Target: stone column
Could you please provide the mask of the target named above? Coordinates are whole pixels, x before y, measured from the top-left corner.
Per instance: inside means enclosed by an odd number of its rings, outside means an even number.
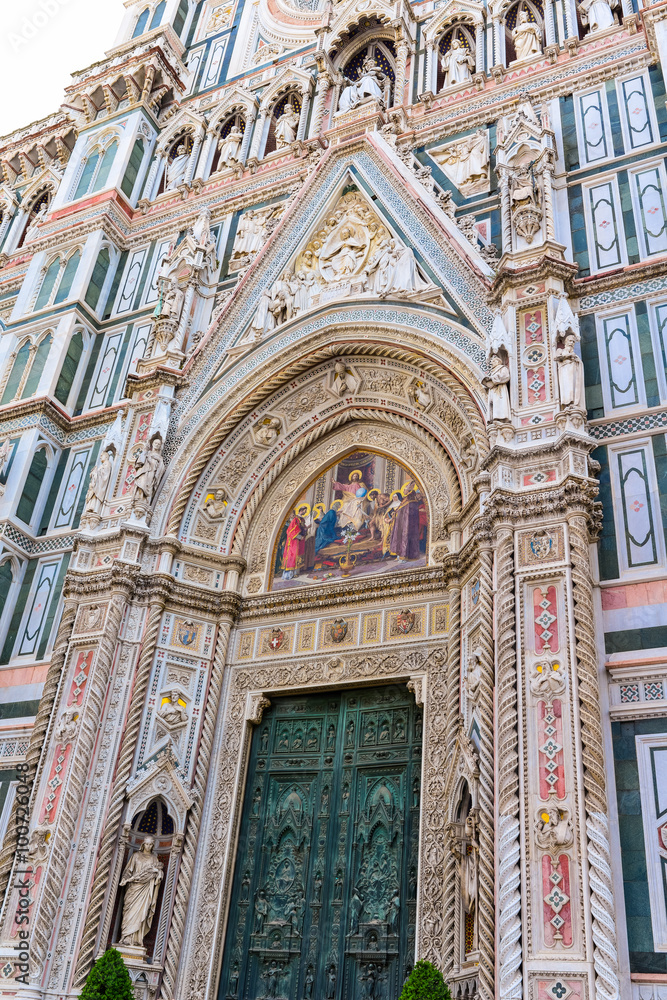
[[[577,36],[576,26],[576,22],[573,23],[573,12],[571,0],[564,0],[564,13],[566,36],[567,39],[572,38]]]
[[[502,64],[504,55],[501,43],[501,38],[502,26],[498,17],[494,17],[492,25],[494,49],[494,65],[497,66]]]
[[[484,73],[485,69],[484,50],[484,25],[480,22],[476,27],[476,40],[475,57],[476,61],[475,68],[475,73]]]
[[[185,924],[198,844],[214,736],[219,708],[230,633],[237,611],[238,595],[227,593],[228,606],[219,620],[216,651],[213,663],[192,794],[194,802],[190,811],[179,871],[172,917],[168,938],[164,973],[159,997],[168,1000],[186,993],[177,993],[176,986]]]
[[[546,162],[543,172],[543,187],[544,205],[545,227],[545,236],[546,240],[555,240],[554,214],[553,209],[552,186],[552,175],[553,167],[551,163]]]
[[[447,652],[446,710],[447,728],[447,756],[451,756],[455,747],[460,709],[461,584],[459,579],[455,577],[450,584],[449,597],[449,622]],[[443,878],[444,892],[442,967],[446,978],[455,961],[456,923],[456,909],[457,895],[456,888],[457,870],[455,854],[449,849],[444,860],[444,873]]]
[[[148,614],[134,680],[132,695],[118,758],[113,786],[110,795],[103,837],[100,846],[75,974],[74,986],[82,985],[94,960],[103,905],[111,870],[111,864],[116,846],[125,799],[125,789],[130,776],[138,739],[145,698],[164,608],[165,594],[151,603]],[[102,941],[107,936],[111,914],[110,908],[103,926]],[[114,899],[111,891],[109,898]]]
[[[217,133],[215,129],[207,130],[201,155],[195,173],[195,179],[205,180],[203,175],[209,161],[211,150],[215,148],[215,144],[217,140]]]
[[[242,143],[239,156],[240,156],[240,162],[245,165],[247,158],[253,131],[253,125],[256,118],[247,113],[245,120],[245,125]]]
[[[501,209],[502,231],[502,254],[512,253],[513,247],[509,187],[509,179],[507,174],[504,170],[500,175],[500,195]]]
[[[393,103],[394,107],[403,105],[404,101],[405,79],[407,60],[409,49],[406,40],[400,40],[397,44],[397,55]]]
[[[557,44],[554,17],[553,0],[546,0],[544,9],[546,44],[547,46]]]
[[[306,89],[301,95],[302,103],[299,122],[296,137],[296,139],[300,141],[304,139],[311,100],[311,94],[310,89]]]
[[[261,109],[255,123],[254,132],[250,149],[250,159],[259,159],[259,148],[262,141],[266,119],[269,113],[267,109]]]
[[[33,924],[30,948],[32,962],[31,981],[36,984],[41,979],[63,890],[74,832],[86,790],[86,784],[101,720],[121,623],[131,588],[131,580],[125,576],[127,568],[114,567],[113,573],[118,578],[110,580],[109,601],[102,633],[89,643],[97,647],[95,658],[89,672],[75,736],[71,739],[72,747],[69,766],[62,776],[63,783],[57,811],[53,818],[48,858],[43,868],[33,915]],[[61,704],[65,707],[68,695],[66,689],[62,694]],[[73,646],[68,658],[74,660],[78,648]],[[47,753],[49,758],[56,748],[47,744]],[[44,793],[43,786],[36,794]]]
[[[496,640],[497,742],[497,803],[498,875],[498,996],[519,1000],[523,996],[521,924],[521,846],[520,833],[518,689],[516,649],[516,619],[514,566],[514,530],[510,527],[501,527],[496,534],[496,611],[497,633]]]
[[[479,524],[480,544],[479,568],[480,592],[480,617],[479,640],[484,668],[480,684],[477,704],[480,718],[479,842],[478,931],[479,941],[484,945],[480,948],[479,981],[479,1000],[495,1000],[494,980],[495,976],[493,946],[495,939],[495,838],[494,834],[495,814],[494,787],[494,679],[493,675],[494,643],[493,549],[484,524]]]
[[[52,727],[53,710],[60,683],[78,604],[76,600],[66,599],[34,725],[30,735],[30,740],[25,762],[28,768],[24,780],[33,786],[29,809],[32,813],[49,742],[47,737]],[[7,832],[0,853],[0,898],[4,898],[14,860],[16,845],[16,804],[15,802],[8,823]]]
[[[583,513],[577,512],[568,516],[574,611],[574,628],[576,647],[578,698],[579,704],[589,887],[592,925],[593,957],[597,999],[602,1000],[619,1000],[619,988],[617,942],[608,818],[608,808],[598,674],[592,580],[590,568],[588,521]]]
[[[434,93],[436,88],[434,76],[434,52],[436,44],[435,40],[429,39],[426,44],[425,72],[424,75],[424,91],[430,93]]]
[[[195,168],[198,161],[199,152],[204,138],[203,128],[197,135],[194,140],[189,162],[183,183],[187,185],[191,184]]]
[[[317,79],[314,105],[310,128],[309,137],[312,138],[319,136],[322,130],[322,125],[326,103],[326,99],[331,83],[331,77],[325,72],[321,72]]]
[[[155,190],[156,181],[160,168],[166,162],[166,151],[160,150],[156,155],[151,165],[145,187],[146,197],[150,202],[155,196]]]

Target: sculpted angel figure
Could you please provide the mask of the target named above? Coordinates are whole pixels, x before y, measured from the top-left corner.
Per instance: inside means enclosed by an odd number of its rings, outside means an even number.
[[[452,39],[450,50],[441,55],[440,64],[444,74],[443,81],[443,88],[455,86],[470,80],[472,71],[475,65],[475,59],[458,37]]]
[[[155,912],[160,883],[164,876],[163,865],[153,852],[154,846],[154,839],[148,836],[143,842],[139,851],[133,853],[123,873],[120,884],[126,888],[123,906],[121,933],[121,945],[141,947],[144,939],[150,930]]]
[[[531,59],[542,52],[542,34],[538,25],[530,21],[528,12],[523,6],[518,15],[517,24],[512,33],[516,54],[517,62]]]
[[[157,436],[152,439],[149,449],[144,448],[140,451],[135,459],[135,468],[139,471],[135,471],[134,484],[134,499],[150,503],[152,497],[156,487],[164,472],[165,466],[162,457],[162,439]]]

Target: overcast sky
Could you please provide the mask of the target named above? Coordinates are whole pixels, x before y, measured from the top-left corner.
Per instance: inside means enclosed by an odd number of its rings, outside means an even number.
[[[124,12],[123,0],[0,0],[1,21],[0,44],[0,137],[57,110],[62,102],[64,88],[70,81],[70,72],[82,69],[101,58],[113,44]]]

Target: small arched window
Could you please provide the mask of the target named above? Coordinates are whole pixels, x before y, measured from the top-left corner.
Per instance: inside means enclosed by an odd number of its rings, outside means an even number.
[[[115,140],[108,145],[101,158],[91,189],[92,192],[101,190],[106,186],[108,179],[116,154],[118,147],[118,142]]]
[[[139,137],[135,141],[125,173],[121,183],[121,191],[129,198],[131,197],[144,156],[144,143]]]
[[[85,297],[85,302],[93,309],[97,308],[102,290],[105,282],[110,265],[110,253],[108,248],[104,247],[99,252]]]
[[[6,607],[13,581],[13,573],[10,560],[6,560],[0,567],[0,607]]]
[[[74,201],[87,193],[92,185],[93,179],[98,166],[100,157],[100,153],[97,149],[86,158],[81,176],[73,197]]]
[[[49,334],[41,340],[34,355],[34,359],[23,390],[20,398],[25,399],[30,397],[36,392],[50,352],[53,337]]]
[[[83,351],[83,336],[81,331],[77,331],[72,337],[64,360],[61,369],[54,393],[55,398],[64,405],[66,405],[75,380],[76,375]]]
[[[147,7],[142,11],[137,20],[132,37],[135,38],[143,34],[146,29],[146,27],[150,13],[150,8]]]
[[[160,0],[160,1],[155,8],[152,17],[149,30],[156,28],[161,24],[166,4],[166,0]]]
[[[13,400],[20,385],[27,365],[30,358],[30,342],[26,341],[18,351],[3,393],[0,406]]]
[[[77,249],[69,258],[66,265],[54,299],[54,305],[68,299],[81,257],[81,252]]]
[[[29,525],[33,517],[35,508],[48,466],[48,458],[44,448],[40,448],[33,457],[26,479],[22,494],[17,505],[16,515],[20,520]]]
[[[49,302],[61,268],[61,261],[60,257],[56,257],[49,266],[45,274],[38,294],[35,303],[34,309],[38,310],[45,307]]]

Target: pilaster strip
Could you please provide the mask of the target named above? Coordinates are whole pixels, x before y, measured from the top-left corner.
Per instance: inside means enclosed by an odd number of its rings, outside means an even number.
[[[25,762],[29,766],[24,779],[28,784],[33,783],[30,808],[32,814],[40,774],[49,748],[49,742],[46,737],[60,683],[70,637],[73,627],[78,605],[76,601],[67,601],[64,607],[36,718],[30,737],[30,741]],[[14,860],[16,848],[16,801],[9,819],[6,835],[0,853],[0,898],[7,900],[6,892]]]
[[[480,548],[480,602],[481,608],[479,638],[479,644],[483,651],[483,662],[485,667],[480,684],[478,704],[481,722],[480,729],[479,841],[480,849],[479,874],[479,916],[478,933],[481,944],[479,971],[479,990],[480,1000],[495,1000],[494,975],[495,967],[493,943],[495,939],[495,856],[494,833],[495,806],[494,795],[494,655],[493,552],[489,543],[485,541]]]
[[[593,956],[596,984],[596,995],[603,1000],[619,1000],[618,962],[612,877],[608,825],[605,768],[595,641],[595,626],[589,556],[589,537],[587,520],[583,514],[569,517],[574,607],[578,690],[580,709],[583,771],[592,922]]]
[[[176,895],[167,945],[164,972],[159,997],[168,1000],[176,996],[175,988],[181,954],[181,949],[198,843],[211,755],[221,696],[232,618],[220,621],[215,658],[213,664],[193,789],[193,805],[190,811],[177,882]]]
[[[497,564],[496,587],[497,650],[496,681],[497,692],[498,826],[498,898],[499,996],[520,1000],[523,994],[522,979],[521,904],[519,764],[518,747],[518,705],[516,649],[516,616],[514,566],[514,532],[510,527],[498,530],[496,554]]]
[[[137,668],[134,686],[127,718],[107,814],[103,839],[100,847],[85,925],[74,977],[74,985],[79,986],[83,983],[93,962],[100,921],[114,853],[116,849],[121,817],[124,805],[126,786],[129,779],[137,743],[146,694],[164,607],[161,603],[152,604],[150,608]]]
[[[97,659],[89,681],[89,692],[79,725],[79,733],[72,754],[72,767],[60,809],[56,828],[52,835],[49,863],[43,875],[41,896],[36,908],[31,949],[31,982],[39,982],[42,972],[58,909],[58,903],[62,892],[75,829],[78,819],[90,766],[91,757],[100,722],[121,623],[126,604],[126,594],[115,593],[110,602],[105,632],[100,639]]]
[[[449,594],[449,633],[447,653],[447,680],[446,684],[447,700],[446,707],[447,721],[448,759],[453,755],[458,729],[458,720],[460,709],[460,635],[461,613],[461,591],[458,582],[451,587]],[[453,968],[455,953],[455,920],[457,895],[456,890],[457,870],[455,854],[451,850],[446,853],[444,864],[444,898],[442,963],[445,976]]]

